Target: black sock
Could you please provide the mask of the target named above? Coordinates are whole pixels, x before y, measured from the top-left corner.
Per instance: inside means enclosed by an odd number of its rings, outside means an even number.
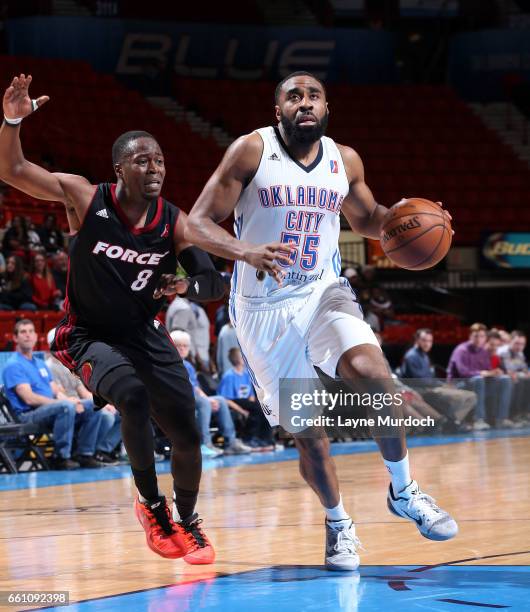
[[[141,496],[147,500],[153,500],[159,497],[157,479],[155,467],[154,461],[151,466],[144,470],[135,469],[132,465],[131,468],[136,486]]]
[[[183,520],[187,519],[193,515],[197,499],[199,490],[193,491],[186,490],[178,487],[174,487],[175,497],[174,497],[177,510],[182,521]]]

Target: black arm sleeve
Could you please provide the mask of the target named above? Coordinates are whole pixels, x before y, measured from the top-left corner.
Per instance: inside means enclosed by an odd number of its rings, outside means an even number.
[[[189,275],[188,280],[190,284],[187,292],[183,297],[196,301],[212,301],[220,299],[224,296],[225,290],[225,286],[222,275],[216,271],[210,258],[206,252],[195,246],[190,246],[179,253],[178,259],[182,266]]]

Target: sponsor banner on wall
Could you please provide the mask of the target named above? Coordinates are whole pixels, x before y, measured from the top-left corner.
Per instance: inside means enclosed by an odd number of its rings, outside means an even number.
[[[505,97],[507,83],[521,80],[530,79],[530,37],[527,30],[487,30],[487,31],[464,33],[456,35],[451,42],[449,56],[449,79],[452,85],[465,97],[472,100],[483,101],[500,99]]]
[[[498,232],[483,235],[481,243],[481,261],[485,266],[490,267],[509,269],[518,268],[530,268],[530,232],[526,233],[508,233]]]
[[[309,70],[324,80],[363,83],[391,82],[395,79],[394,36],[387,32],[352,29],[327,29],[315,27],[278,27],[274,28],[251,26],[124,20],[71,17],[34,17],[8,20],[6,28],[9,53],[15,55],[30,55],[49,58],[81,59],[89,62],[97,70],[132,76],[141,74],[148,63],[161,62],[170,66],[180,76],[253,80],[258,79],[278,80],[296,70]]]

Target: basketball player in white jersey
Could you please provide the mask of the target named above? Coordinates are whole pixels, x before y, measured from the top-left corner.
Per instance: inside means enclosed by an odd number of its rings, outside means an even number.
[[[235,260],[229,313],[263,409],[271,425],[280,424],[279,379],[316,379],[315,365],[332,378],[338,374],[344,381],[359,379],[389,379],[390,374],[376,338],[362,318],[362,312],[346,279],[340,278],[339,232],[341,211],[353,230],[363,236],[377,239],[386,208],[377,204],[364,179],[363,164],[357,152],[324,136],[329,114],[324,84],[309,73],[297,71],[279,83],[276,90],[276,126],[259,129],[234,141],[199,197],[189,217],[187,238],[213,254]],[[334,464],[329,454],[329,441],[323,436],[294,438],[300,454],[300,473],[318,496],[326,514],[326,565],[332,570],[355,570],[359,563],[354,523],[343,507]],[[391,479],[386,501],[391,512],[414,522],[422,535],[433,540],[445,540],[456,536],[458,524],[427,495],[421,492],[411,475],[403,427],[397,437],[378,437],[377,441]],[[218,225],[234,211],[236,238]]]

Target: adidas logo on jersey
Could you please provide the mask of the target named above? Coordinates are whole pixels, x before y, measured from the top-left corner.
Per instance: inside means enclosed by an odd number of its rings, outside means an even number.
[[[98,211],[97,210],[96,215],[106,219],[110,218],[109,217],[107,210],[108,209],[102,209]]]
[[[268,157],[269,160],[276,161],[280,161],[280,157],[274,152],[273,154]]]

